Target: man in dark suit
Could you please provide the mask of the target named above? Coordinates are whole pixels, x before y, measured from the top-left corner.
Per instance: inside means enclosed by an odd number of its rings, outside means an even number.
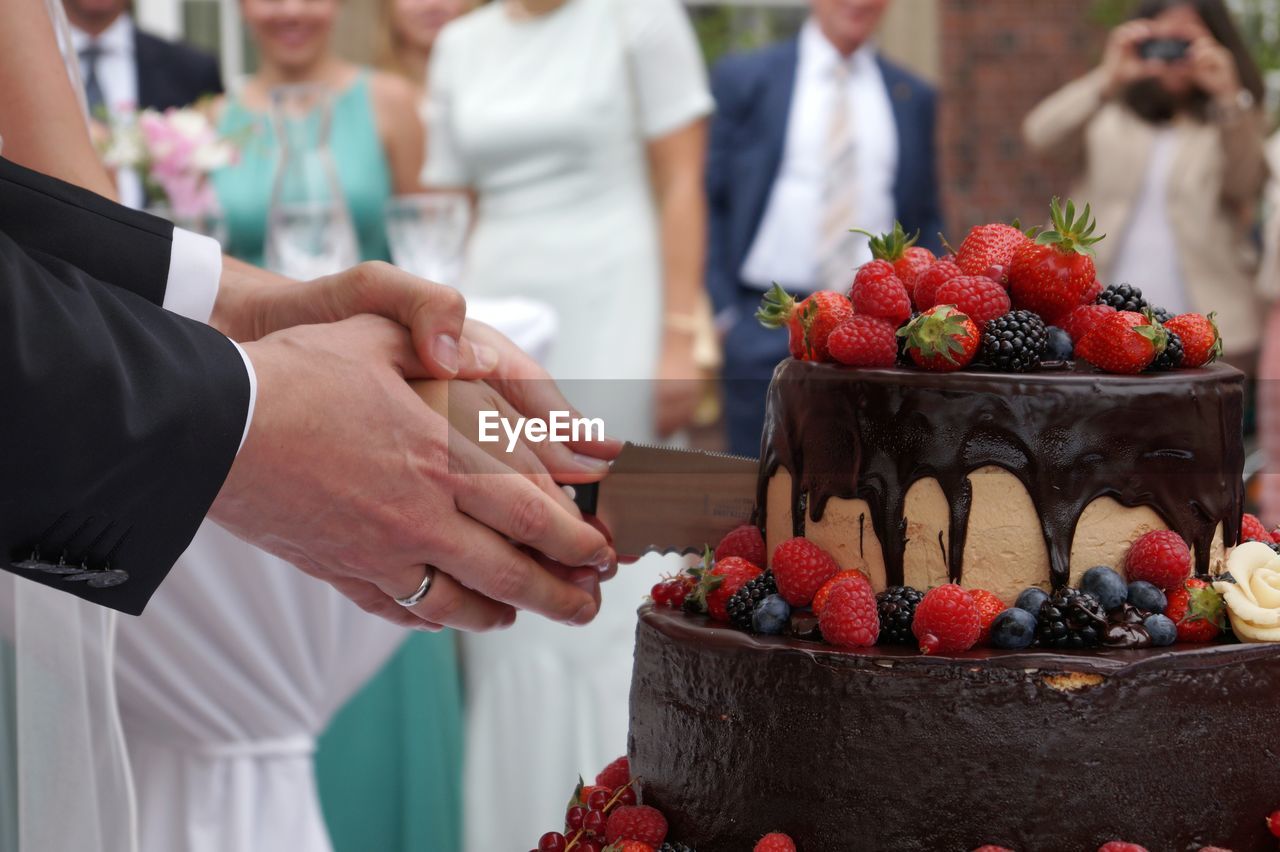
[[[708,285],[725,338],[723,380],[731,451],[752,456],[759,452],[768,381],[777,363],[787,356],[787,333],[762,328],[752,315],[773,281],[797,295],[820,289],[848,290],[855,267],[870,258],[865,237],[847,232],[856,226],[879,234],[899,220],[908,233],[920,231],[920,244],[937,249],[941,223],[935,167],[935,94],[927,84],[880,56],[869,40],[890,0],[812,0],[812,14],[797,38],[751,53],[729,56],[714,68],[711,81],[717,107],[712,127],[708,180],[710,211]]]

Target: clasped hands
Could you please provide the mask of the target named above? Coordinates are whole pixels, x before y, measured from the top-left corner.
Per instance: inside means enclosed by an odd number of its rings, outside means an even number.
[[[551,410],[573,410],[543,369],[497,331],[465,318],[465,301],[451,288],[424,281],[387,264],[372,263],[310,282],[290,282],[228,260],[211,323],[243,345],[254,365],[259,391],[249,432],[209,516],[231,532],[329,583],[364,609],[402,625],[430,630],[448,627],[480,632],[510,625],[520,609],[579,626],[592,620],[600,607],[599,583],[616,569],[616,557],[603,533],[582,518],[559,484],[580,484],[601,479],[621,446],[615,441],[532,444],[486,452],[450,424],[449,416],[495,407],[505,416],[546,417]],[[410,609],[393,601],[417,589],[429,564],[435,572],[428,594]]]

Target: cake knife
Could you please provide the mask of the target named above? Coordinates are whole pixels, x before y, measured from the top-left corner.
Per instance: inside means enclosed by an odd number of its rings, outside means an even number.
[[[606,527],[618,556],[632,559],[648,552],[675,553],[701,552],[706,545],[713,546],[730,530],[751,520],[756,499],[758,460],[712,452],[674,449],[627,443],[601,483],[574,486],[574,500],[585,515],[593,515]]]

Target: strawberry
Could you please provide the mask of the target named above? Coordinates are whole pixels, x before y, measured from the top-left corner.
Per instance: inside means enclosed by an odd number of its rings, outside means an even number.
[[[1113,840],[1106,843],[1099,847],[1098,852],[1148,852],[1148,850],[1140,845],[1117,840]]]
[[[726,606],[729,599],[742,585],[763,573],[761,568],[739,557],[729,557],[715,561],[709,547],[704,554],[702,566],[690,570],[697,579],[697,586],[687,595],[686,606],[691,606],[697,611],[704,611],[715,620],[728,622],[729,618]]]
[[[1098,297],[1103,293],[1104,287],[1101,281],[1095,278],[1092,286],[1086,290],[1083,301],[1087,304],[1096,302]]]
[[[595,784],[612,790],[630,783],[629,761],[626,755],[617,758],[605,767],[596,777]]]
[[[1002,316],[1010,311],[1011,301],[1007,292],[999,283],[985,276],[977,275],[966,275],[949,280],[936,290],[935,301],[939,304],[952,304],[962,313],[966,314],[981,330],[989,320]]]
[[[885,319],[896,327],[911,316],[911,304],[909,295],[901,280],[895,275],[881,277],[871,276],[862,277],[861,272],[850,290],[849,298],[855,313]]]
[[[833,645],[846,648],[870,647],[876,644],[879,634],[879,618],[875,594],[869,582],[862,578],[855,577],[835,585],[829,592],[819,617],[819,628],[824,640]]]
[[[899,279],[903,282],[913,279],[920,270],[932,264],[936,258],[929,250],[914,245],[919,240],[919,231],[908,238],[900,223],[895,221],[893,231],[883,235],[876,235],[861,229],[854,229],[854,232],[866,235],[869,239],[869,247],[874,259],[887,261],[892,264]]]
[[[830,331],[841,322],[853,314],[853,308],[846,296],[830,291],[819,291],[798,302],[776,284],[765,294],[756,319],[769,328],[787,327],[790,337],[789,346],[792,357],[798,360],[829,361],[826,343]]]
[[[970,593],[957,585],[949,583],[930,590],[917,607],[911,630],[920,644],[920,651],[925,654],[963,652],[973,647],[981,633],[981,617],[978,607]]]
[[[660,811],[652,807],[640,805],[618,807],[609,817],[605,831],[606,841],[611,844],[621,840],[639,841],[656,847],[664,842],[668,828],[667,820]]]
[[[1028,239],[1015,250],[1009,270],[1010,290],[1015,307],[1028,309],[1040,315],[1047,324],[1056,324],[1059,317],[1083,303],[1094,287],[1096,275],[1092,246],[1103,238],[1093,235],[1095,225],[1088,204],[1077,218],[1073,201],[1068,201],[1064,210],[1055,196],[1051,203],[1051,228],[1039,234],[1034,240]]]
[[[923,311],[938,304],[936,297],[937,289],[950,280],[965,274],[961,268],[953,261],[949,259],[940,259],[919,273],[910,286],[913,301],[917,309]]]
[[[1168,335],[1164,328],[1138,313],[1125,311],[1103,318],[1077,345],[1075,354],[1103,371],[1111,373],[1134,374],[1142,372],[1164,350],[1168,340]]]
[[[885,368],[894,366],[897,358],[897,345],[896,326],[886,320],[861,314],[855,314],[836,327],[831,333],[827,340],[830,357],[836,362],[850,366],[868,368]]]
[[[1218,636],[1225,623],[1224,606],[1222,596],[1203,580],[1193,577],[1186,580],[1182,587],[1167,592],[1167,604],[1165,615],[1175,623],[1179,641],[1194,643],[1210,642]]]
[[[1240,540],[1245,541],[1254,540],[1266,543],[1272,542],[1272,535],[1266,531],[1265,527],[1260,520],[1254,515],[1246,512],[1243,516],[1240,533]]]
[[[762,837],[753,848],[753,852],[796,852],[797,847],[794,842],[788,835],[778,832],[773,832]]]
[[[1280,809],[1271,813],[1266,819],[1267,827],[1274,837],[1280,838]]]
[[[714,554],[716,561],[731,556],[741,557],[755,566],[763,566],[767,560],[766,546],[760,529],[753,524],[745,524],[735,528],[725,535],[717,545]]]
[[[1280,528],[1272,530],[1270,534],[1271,540],[1275,543],[1280,544]]]
[[[979,645],[989,645],[991,626],[997,616],[1008,608],[995,593],[980,589],[971,589],[969,592],[979,612],[981,630],[977,643]]]
[[[976,324],[952,305],[938,305],[924,312],[898,331],[898,335],[905,338],[907,352],[915,363],[927,370],[945,372],[961,369],[971,361],[978,348],[981,338]]]
[[[797,537],[782,542],[774,550],[771,563],[779,594],[792,606],[807,606],[824,583],[839,571],[838,565],[830,555],[808,539]]]
[[[1145,580],[1167,592],[1179,588],[1190,572],[1191,560],[1189,548],[1180,535],[1170,530],[1155,530],[1144,534],[1132,543],[1125,559],[1125,573],[1127,581]]]
[[[1210,313],[1207,317],[1196,313],[1189,313],[1176,316],[1163,325],[1168,331],[1177,334],[1182,341],[1184,350],[1183,367],[1200,367],[1212,362],[1222,356],[1222,342],[1214,319],[1215,313]]]
[[[1109,305],[1088,304],[1075,307],[1062,321],[1062,327],[1072,339],[1073,343],[1077,344],[1103,319],[1117,312],[1115,308]]]
[[[843,582],[854,581],[861,581],[869,583],[869,579],[865,573],[856,569],[841,570],[826,581],[815,594],[812,600],[811,608],[814,614],[820,616],[832,589]]]
[[[1008,273],[1011,267],[1015,251],[1025,243],[1030,241],[1028,236],[1016,226],[999,223],[974,226],[966,236],[956,253],[956,264],[968,275],[988,276],[1007,288],[1009,284]]]

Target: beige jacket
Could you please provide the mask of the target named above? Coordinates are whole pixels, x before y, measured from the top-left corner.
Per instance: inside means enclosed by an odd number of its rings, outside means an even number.
[[[1262,118],[1258,110],[1218,109],[1212,121],[1182,120],[1175,124],[1178,146],[1169,189],[1170,221],[1181,250],[1179,258],[1194,310],[1204,313],[1215,311],[1227,354],[1246,354],[1258,349],[1265,301],[1277,295],[1273,292],[1259,293],[1256,287],[1257,256],[1247,234],[1268,172],[1264,155]],[[1078,206],[1091,203],[1100,230],[1111,235],[1096,246],[1100,280],[1111,285],[1108,273],[1142,186],[1154,133],[1152,126],[1121,103],[1104,97],[1105,82],[1099,70],[1065,86],[1038,105],[1024,120],[1023,133],[1028,146],[1042,154],[1085,164],[1084,173],[1072,195]]]

